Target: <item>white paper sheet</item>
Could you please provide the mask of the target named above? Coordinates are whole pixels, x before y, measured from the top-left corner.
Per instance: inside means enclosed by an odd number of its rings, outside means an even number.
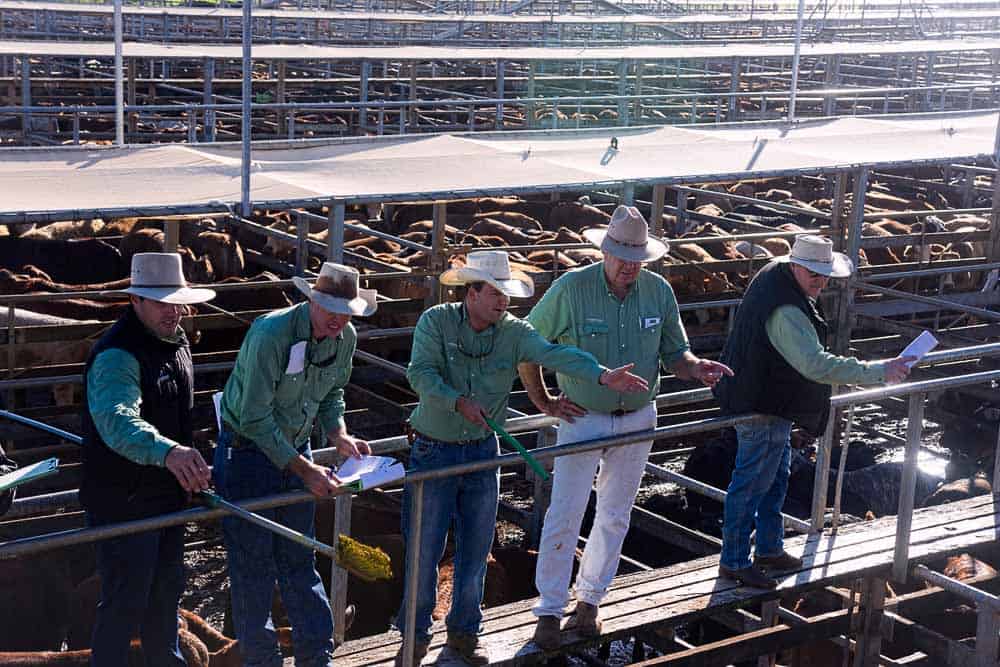
[[[912,356],[917,358],[913,361],[906,364],[910,369],[921,359],[938,345],[938,340],[929,331],[925,330],[916,338],[902,351],[901,356]]]
[[[405,477],[405,470],[402,464],[391,457],[375,456],[366,456],[360,459],[352,457],[343,463],[336,474],[343,484],[349,484],[360,490],[371,488],[392,482]]]
[[[305,363],[306,341],[301,341],[294,344],[290,349],[289,361],[285,373],[288,374],[297,374],[304,370]]]

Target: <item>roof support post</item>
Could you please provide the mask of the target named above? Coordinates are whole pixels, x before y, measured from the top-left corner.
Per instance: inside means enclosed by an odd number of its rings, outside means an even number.
[[[281,60],[276,63],[276,73],[277,79],[275,91],[275,102],[283,105],[286,101],[286,89],[287,61]],[[288,112],[283,108],[277,109],[277,121],[275,131],[278,138],[288,132]]]
[[[892,572],[892,580],[905,584],[908,573],[909,546],[914,505],[917,468],[923,425],[925,393],[914,393],[909,396],[907,431],[904,468],[902,474],[897,520],[896,536]]]
[[[623,99],[628,92],[628,80],[629,60],[622,60],[619,64],[618,94],[619,98],[618,106],[619,120],[619,125],[625,127],[629,126],[629,105],[627,100]]]
[[[860,629],[854,654],[853,667],[875,667],[880,664],[879,660],[881,645],[881,624],[884,613],[885,593],[885,580],[877,577],[869,577],[864,579],[862,587],[859,613],[862,625]]]
[[[795,30],[794,53],[793,53],[790,97],[788,105],[788,111],[787,118],[789,125],[795,121],[795,110],[799,68],[800,64],[801,41],[804,12],[804,0],[798,0],[797,18]]]
[[[496,63],[496,87],[495,96],[498,101],[496,105],[496,112],[495,125],[496,129],[502,129],[504,124],[503,117],[504,107],[503,98],[504,100],[505,77],[505,61],[499,58]]]
[[[663,236],[663,211],[665,203],[666,190],[666,186],[662,184],[653,185],[651,209],[649,222],[652,235],[659,237]]]
[[[309,222],[298,215],[296,211],[291,211],[293,218],[296,222],[296,231],[297,235],[296,250],[295,274],[303,277],[308,266],[308,258]]]
[[[535,80],[536,70],[536,65],[535,61],[531,61],[529,65],[527,85],[527,89],[526,93],[528,98],[534,98],[536,95],[536,84]],[[525,122],[528,129],[535,128],[535,119],[536,105],[533,101],[527,103],[525,114],[526,118]]]
[[[446,237],[447,202],[437,200],[433,205],[431,244],[432,249],[429,264],[432,275],[427,278],[428,284],[428,294],[425,301],[425,307],[430,307],[440,302],[442,297],[440,284],[438,280],[439,274],[443,271],[446,261],[444,249]]]
[[[367,60],[361,62],[360,73],[360,80],[359,85],[360,89],[359,102],[360,100],[359,119],[359,128],[365,132],[368,128],[368,109],[367,104],[369,100],[369,81],[372,69],[372,63]]]
[[[330,212],[328,218],[328,238],[327,259],[332,262],[343,263],[344,249],[344,244],[345,204],[341,202],[336,202],[330,208]],[[306,220],[299,224],[307,225]]]
[[[831,54],[826,57],[825,62],[824,85],[828,88],[840,86],[840,55]],[[826,95],[823,102],[824,106],[823,112],[825,116],[833,116],[836,110],[836,95]]]
[[[241,201],[240,212],[242,216],[248,218],[252,216],[250,170],[251,166],[252,88],[252,18],[251,11],[252,3],[248,0],[243,2],[242,11],[242,73],[241,116]]]
[[[209,105],[213,103],[213,86],[215,74],[215,62],[213,58],[205,58],[203,62],[203,103]],[[211,142],[215,140],[215,113],[214,109],[206,109],[204,113],[203,140],[207,142]],[[133,67],[130,67],[130,80]]]
[[[641,97],[643,93],[643,80],[644,62],[640,60],[635,62],[635,68],[634,93],[636,97],[634,104],[633,116],[641,125],[643,117],[643,106]]]
[[[26,54],[21,56],[21,105],[26,109],[31,106],[31,75],[30,56]],[[22,114],[22,125],[23,143],[28,146],[28,139],[30,132],[31,116],[30,112],[26,111]]]
[[[128,78],[126,91],[127,97],[127,104],[132,110],[127,119],[127,128],[126,141],[128,134],[134,135],[138,130],[138,113],[135,109],[137,104],[137,88],[136,81],[138,74],[138,66],[134,57],[128,59],[128,67],[127,74]]]
[[[742,62],[740,57],[736,56],[731,58],[730,89],[731,94],[728,106],[729,112],[729,121],[737,120],[738,107],[736,94],[740,91],[740,81]]]
[[[122,0],[114,0],[113,26],[114,30],[114,74],[115,96],[115,123],[116,145],[120,146],[124,145],[124,93],[123,70],[123,33]],[[167,16],[164,12],[165,21]],[[166,33],[163,38],[166,39]]]

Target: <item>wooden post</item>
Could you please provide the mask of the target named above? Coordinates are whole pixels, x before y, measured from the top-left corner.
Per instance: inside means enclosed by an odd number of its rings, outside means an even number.
[[[536,96],[536,87],[535,83],[536,63],[532,60],[529,65],[526,95],[529,99]],[[536,106],[535,102],[528,102],[525,112],[526,117],[525,122],[528,129],[535,127],[535,120]]]
[[[372,63],[367,60],[361,62],[359,87],[360,91],[359,127],[363,133],[367,131],[368,127],[368,109],[367,105],[369,98],[369,80],[371,75]]]
[[[505,81],[505,61],[499,58],[496,63],[495,95],[496,99],[501,100],[496,103],[495,125],[496,129],[503,129],[504,122],[503,119],[504,105],[502,101],[504,97]]]
[[[742,59],[735,55],[731,60],[730,93],[732,93],[729,99],[728,110],[729,108],[729,121],[737,120],[738,108],[736,93],[740,92],[740,82]]]
[[[877,577],[869,577],[864,580],[861,599],[861,630],[858,636],[854,656],[853,667],[878,667],[881,644],[881,623],[884,611],[885,589],[885,580]]]
[[[291,211],[297,222],[296,228],[297,236],[296,251],[295,274],[303,277],[308,266],[308,257],[309,221],[305,220],[294,211]]]
[[[425,307],[430,307],[440,302],[442,298],[441,289],[437,276],[443,271],[446,261],[444,253],[445,237],[445,229],[447,217],[447,202],[439,201],[433,204],[433,217],[431,243],[432,248],[429,267],[433,275],[428,277],[428,294],[425,300]]]
[[[858,264],[860,253],[861,230],[864,214],[864,201],[868,185],[869,171],[867,167],[860,167],[855,174],[852,198],[852,206],[847,233],[847,255],[856,268]],[[837,321],[836,331],[834,341],[834,350],[841,352],[846,351],[850,342],[851,320],[851,314],[854,298],[854,289],[848,284],[844,285]]]
[[[409,109],[409,124],[411,128],[416,128],[417,122],[417,115],[415,103],[417,99],[417,63],[413,61],[410,65],[409,98],[410,102]]]
[[[907,579],[909,567],[908,556],[913,511],[914,505],[918,458],[920,448],[923,423],[925,394],[918,393],[909,395],[907,438],[904,467],[902,475],[897,521],[896,537],[892,573],[893,580],[903,584]]]
[[[635,100],[633,112],[633,117],[641,124],[643,120],[643,106],[641,96],[643,93],[643,81],[644,61],[636,61],[635,66],[635,73],[634,94],[637,96]]]
[[[765,600],[761,606],[761,624],[760,629],[773,627],[777,621],[778,616],[779,600]],[[774,653],[758,656],[757,667],[774,667],[776,657]]]
[[[545,515],[550,504],[552,483],[551,479],[545,480],[533,473],[529,466],[525,473],[530,475],[533,482],[533,500],[531,514],[525,538],[529,549],[538,549]],[[540,428],[536,437],[536,449],[556,445],[557,432],[554,426]],[[554,460],[548,460],[543,464],[547,470],[551,472]]]
[[[31,73],[30,58],[27,54],[21,57],[21,105],[26,108],[31,106]],[[28,139],[30,134],[31,116],[30,112],[26,111],[22,115],[22,125],[23,141],[25,145],[29,145]]]
[[[676,219],[677,217],[676,227],[673,231],[674,236],[679,236],[686,230],[688,222],[688,216],[687,209],[688,199],[686,191],[678,188],[676,191]]]
[[[827,503],[828,483],[831,461],[832,443],[836,427],[837,409],[831,408],[826,428],[817,448],[815,473],[811,515],[811,533],[817,533],[822,531],[825,523],[825,512]]]
[[[179,239],[179,232],[180,220],[174,219],[169,219],[164,222],[164,232],[165,236],[164,245],[165,252],[177,252],[177,250]]]
[[[666,190],[666,186],[661,184],[653,185],[652,198],[650,219],[649,221],[651,232],[654,236],[659,237],[663,236],[663,211],[665,203]]]
[[[343,263],[345,207],[343,203],[338,202],[331,206],[328,221],[328,236],[327,259],[332,262]]]
[[[128,114],[127,121],[127,133],[134,135],[138,130],[138,114],[135,110],[137,103],[137,93],[136,80],[138,73],[138,67],[135,58],[128,58],[127,63],[126,105],[133,110]],[[128,138],[126,134],[126,143],[128,143]]]
[[[618,103],[619,123],[623,128],[629,126],[629,104],[624,98],[628,91],[628,77],[629,61],[623,59],[619,65],[618,95],[620,99]]]
[[[345,625],[345,613],[347,602],[348,572],[337,565],[336,561],[332,561],[331,569],[330,600],[334,624],[334,642],[338,645],[343,643],[346,630]],[[337,548],[341,535],[350,536],[351,530],[351,522],[352,494],[341,494],[334,501],[333,547]]]
[[[284,59],[277,62],[277,82],[275,96],[275,102],[283,105],[286,101],[286,85],[287,63]],[[283,108],[278,110],[277,114],[276,133],[279,136],[287,134],[288,112]]]

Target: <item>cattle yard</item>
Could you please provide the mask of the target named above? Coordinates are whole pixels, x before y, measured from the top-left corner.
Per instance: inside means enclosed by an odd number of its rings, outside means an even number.
[[[579,232],[606,223],[615,204],[636,204],[672,248],[650,268],[670,280],[695,352],[717,355],[749,279],[805,229],[825,234],[860,267],[854,278],[832,282],[823,299],[835,351],[873,359],[894,356],[921,330],[932,329],[943,347],[924,358],[907,384],[879,389],[839,388],[824,437],[802,447],[785,508],[790,547],[806,564],[770,595],[717,580],[720,506],[735,453],[725,432],[754,416],[722,417],[708,390],[662,375],[654,448],[598,640],[565,633],[558,655],[543,655],[530,641],[533,562],[550,487],[513,454],[502,455],[498,548],[488,576],[484,636],[495,665],[563,661],[595,667],[626,664],[997,665],[1000,640],[997,565],[994,481],[1000,469],[997,340],[1000,262],[997,87],[1000,65],[997,3],[960,0],[906,7],[889,2],[810,7],[800,58],[788,42],[795,28],[794,7],[748,3],[482,2],[307,0],[255,9],[252,122],[241,120],[240,8],[147,3],[125,6],[122,137],[129,146],[117,146],[111,5],[0,0],[0,208],[0,436],[9,455],[23,465],[57,454],[60,473],[26,487],[0,523],[0,588],[11,593],[0,635],[1,651],[80,649],[79,621],[93,612],[91,541],[147,528],[190,523],[188,554],[218,590],[203,614],[221,618],[227,595],[215,526],[221,511],[200,508],[129,524],[85,529],[78,499],[80,374],[89,348],[123,310],[126,301],[101,294],[122,287],[134,252],[178,250],[189,281],[214,287],[220,296],[184,319],[196,365],[196,446],[210,454],[216,431],[210,396],[223,385],[253,318],[297,299],[291,276],[314,277],[323,258],[356,266],[381,298],[376,316],[361,321],[347,404],[347,424],[379,453],[408,457],[402,424],[417,400],[404,377],[413,326],[422,310],[451,297],[435,276],[474,248],[504,248],[542,291],[563,272],[601,259]],[[375,589],[321,558],[334,612],[338,665],[390,664],[402,638],[387,625],[402,600],[402,573],[421,558],[398,537],[400,487],[389,487],[321,503],[316,532],[328,544],[349,533],[392,555],[395,580]],[[516,385],[506,426],[545,463],[559,454],[622,446],[648,433],[555,447],[555,420],[540,414]],[[254,139],[248,207],[239,205],[240,136],[249,126]],[[292,493],[250,501],[250,510],[290,504],[305,496]],[[454,660],[437,640],[428,659],[444,666]],[[319,448],[317,462],[335,463],[334,451]],[[354,627],[344,627],[349,603],[357,605]],[[471,464],[438,471],[444,476],[472,471]],[[511,304],[523,316],[535,299]]]

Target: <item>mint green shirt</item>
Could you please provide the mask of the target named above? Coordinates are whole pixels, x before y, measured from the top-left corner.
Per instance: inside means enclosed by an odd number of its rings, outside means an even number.
[[[644,269],[622,301],[610,291],[604,271],[604,262],[599,262],[567,273],[555,281],[528,315],[527,320],[547,339],[577,346],[590,353],[610,369],[630,363],[636,364],[632,372],[647,380],[649,392],[624,394],[596,384],[583,382],[557,371],[557,384],[571,401],[590,411],[608,413],[619,409],[636,410],[648,404],[657,394],[659,386],[659,365],[670,368],[690,347],[681,322],[677,301],[670,285],[663,277]]]
[[[345,409],[343,391],[351,375],[352,359],[356,345],[356,331],[349,323],[335,339],[313,340],[309,312],[309,302],[262,315],[253,323],[242,344],[232,373],[226,384],[221,404],[221,416],[237,433],[254,442],[276,467],[283,470],[309,438],[315,419],[326,433],[340,427]],[[304,365],[301,369],[289,367],[292,345],[306,341]]]
[[[414,331],[411,360],[407,369],[407,378],[420,400],[410,419],[413,428],[428,437],[446,442],[454,442],[485,438],[490,432],[469,422],[455,410],[456,399],[464,396],[479,403],[490,417],[501,424],[505,421],[509,398],[519,363],[532,362],[557,369],[585,383],[597,385],[604,369],[593,356],[573,347],[549,343],[527,322],[507,313],[496,323],[481,332],[475,332],[469,325],[464,303],[439,304],[422,314]]]
[[[770,342],[791,366],[804,377],[814,382],[825,384],[879,384],[885,381],[884,362],[865,362],[853,357],[843,357],[829,353],[824,349],[808,316],[800,309],[791,305],[785,305],[775,309],[766,322],[766,329]]]
[[[137,464],[163,466],[168,452],[178,443],[160,434],[156,428],[140,416],[140,409],[142,404],[139,363],[133,355],[121,348],[109,348],[97,355],[87,374],[87,398],[88,408],[98,433],[104,442],[116,453]]]

